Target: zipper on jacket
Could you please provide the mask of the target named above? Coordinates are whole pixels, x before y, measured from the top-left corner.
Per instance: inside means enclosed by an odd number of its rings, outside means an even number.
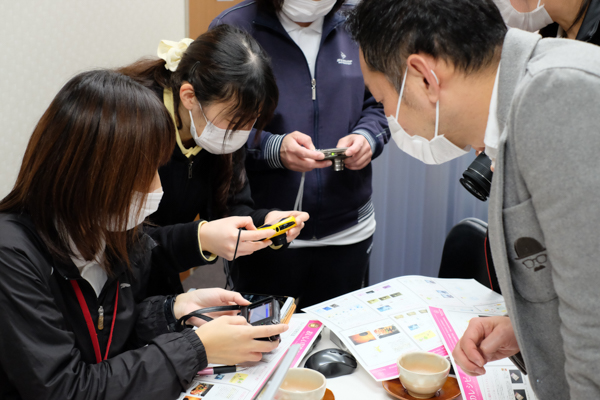
[[[315,101],[316,99],[316,79],[313,78],[311,82],[312,94],[312,100]]]
[[[98,318],[98,328],[99,330],[103,330],[104,326],[104,310],[102,306],[100,306],[98,310],[99,317]]]
[[[188,179],[192,179],[193,175],[193,165],[194,161],[192,160],[190,160],[188,164]]]

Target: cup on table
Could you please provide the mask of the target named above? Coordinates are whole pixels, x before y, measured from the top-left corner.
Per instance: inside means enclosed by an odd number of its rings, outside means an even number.
[[[405,353],[400,356],[397,363],[399,374],[399,378],[402,384],[407,390],[412,397],[424,399],[434,397],[438,390],[442,388],[448,376],[450,368],[450,363],[446,358],[436,354],[418,351]]]
[[[320,373],[311,369],[299,368],[291,368],[288,371],[275,397],[278,400],[322,400],[325,394],[326,388],[326,378]]]

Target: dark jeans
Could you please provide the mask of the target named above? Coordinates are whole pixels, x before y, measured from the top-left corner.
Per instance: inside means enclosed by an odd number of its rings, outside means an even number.
[[[368,271],[370,254],[373,238],[371,237],[354,245],[317,247],[279,250],[265,249],[248,256],[238,258],[235,262],[232,273],[235,291],[252,293],[291,296],[298,300],[297,310],[361,288],[363,284],[368,284]]]

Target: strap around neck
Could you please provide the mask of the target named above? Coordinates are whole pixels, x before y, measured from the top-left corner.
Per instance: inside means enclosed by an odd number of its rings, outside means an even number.
[[[199,145],[192,148],[186,148],[182,143],[179,131],[177,127],[177,121],[175,117],[174,105],[173,94],[171,88],[167,88],[163,90],[163,101],[172,118],[175,125],[176,135],[176,141],[182,153],[188,158],[197,155],[202,149]]]

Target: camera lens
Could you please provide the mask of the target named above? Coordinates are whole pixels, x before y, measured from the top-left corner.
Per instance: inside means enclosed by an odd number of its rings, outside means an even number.
[[[491,170],[491,159],[482,151],[469,166],[463,174],[463,178],[460,179],[460,183],[472,194],[478,199],[485,202],[489,197],[493,173]]]
[[[345,157],[337,157],[333,159],[333,167],[334,171],[340,171],[344,170],[344,161],[343,161]]]

